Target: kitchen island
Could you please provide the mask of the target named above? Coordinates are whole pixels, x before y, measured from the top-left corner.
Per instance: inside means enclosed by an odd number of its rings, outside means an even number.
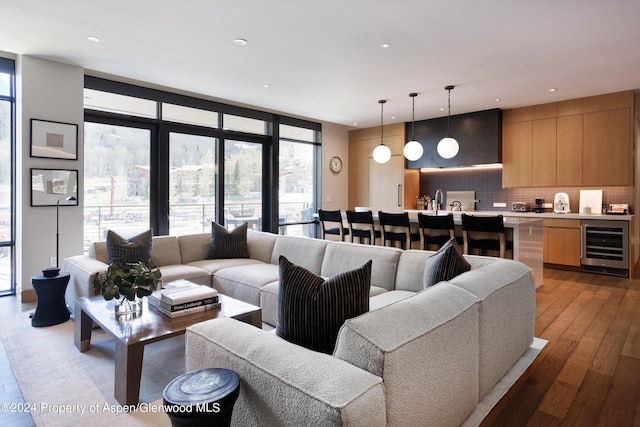
[[[506,215],[512,212],[484,211],[446,211],[438,210],[437,215],[446,215],[453,212],[456,229],[456,235],[462,236],[462,223],[461,214],[489,216],[494,215],[504,215],[505,233],[507,240],[513,242],[513,248],[512,255],[513,259],[522,262],[531,268],[533,277],[537,287],[543,285],[543,224],[542,217],[538,217],[530,215]],[[411,221],[417,225],[417,216],[418,212],[429,215],[435,215],[436,211],[422,210],[407,210]]]
[[[636,247],[636,240],[634,236],[634,215],[628,214],[623,215],[601,214],[566,213],[561,214],[550,212],[537,213],[531,212],[491,211],[446,211],[438,210],[437,215],[444,215],[453,213],[457,231],[461,235],[461,214],[478,215],[504,215],[507,239],[513,239],[514,245],[513,258],[529,265],[537,276],[538,257],[542,255],[542,266],[580,270],[609,274],[633,276],[634,272]],[[583,252],[589,253],[583,246],[583,224],[619,228],[627,230],[622,239],[627,245],[626,253],[624,262],[618,262],[616,268],[611,268],[604,266],[611,261],[605,261],[606,255],[600,260],[587,257],[583,258]],[[525,229],[530,220],[542,222],[542,239],[540,243],[535,235],[537,226],[532,224],[532,230]],[[408,210],[410,217],[417,221],[417,212],[431,215],[436,215],[434,210]],[[534,242],[523,243],[523,239],[533,238]],[[614,226],[619,223],[620,227]]]

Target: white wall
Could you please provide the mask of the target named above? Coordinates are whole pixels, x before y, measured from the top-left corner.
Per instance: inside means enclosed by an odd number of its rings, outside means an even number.
[[[50,266],[50,257],[55,257],[56,249],[56,207],[31,207],[30,180],[30,168],[70,169],[79,171],[79,206],[60,207],[60,267],[63,268],[63,258],[82,253],[83,226],[82,173],[84,163],[83,156],[83,100],[84,72],[82,68],[27,56],[18,56],[17,65],[17,142],[18,148],[16,153],[17,171],[16,177],[17,193],[16,209],[17,213],[16,247],[17,275],[17,288],[22,290],[23,301],[31,300],[33,296],[31,278]],[[30,157],[30,118],[77,124],[79,128],[78,137],[78,160],[66,160],[35,158]]]
[[[348,192],[349,184],[348,179],[349,173],[348,169],[349,161],[348,155],[349,153],[348,146],[349,142],[348,131],[349,127],[332,123],[322,122],[322,153],[321,176],[322,190],[321,207],[327,210],[348,209]],[[338,174],[333,173],[330,169],[329,162],[333,156],[337,156],[342,159],[343,167],[342,171]]]

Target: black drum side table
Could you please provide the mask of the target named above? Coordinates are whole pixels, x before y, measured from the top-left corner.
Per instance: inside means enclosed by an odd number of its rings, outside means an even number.
[[[37,302],[36,309],[32,317],[32,326],[38,327],[55,325],[69,320],[70,314],[65,301],[65,294],[68,283],[70,279],[70,273],[63,272],[51,277],[47,277],[44,275],[40,275],[32,277],[32,284],[36,294]]]
[[[230,426],[233,408],[240,391],[238,374],[231,370],[220,368],[206,368],[195,371],[188,372],[172,380],[165,388],[163,392],[163,399],[165,406],[165,410],[171,421],[173,427],[189,427],[212,426],[223,427]]]

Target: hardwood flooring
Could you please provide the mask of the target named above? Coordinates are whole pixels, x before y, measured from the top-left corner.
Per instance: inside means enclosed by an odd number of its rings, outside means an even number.
[[[537,290],[537,301],[535,335],[549,342],[527,372],[485,419],[482,426],[640,426],[640,280],[584,273],[545,269],[544,274],[545,284]]]

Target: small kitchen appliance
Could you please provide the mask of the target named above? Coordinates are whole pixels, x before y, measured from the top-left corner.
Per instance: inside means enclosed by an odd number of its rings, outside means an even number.
[[[543,206],[544,200],[543,198],[536,198],[535,201],[535,205],[534,212],[537,213],[542,213],[544,210]]]
[[[570,205],[569,198],[567,193],[556,193],[554,200],[554,213],[559,213],[566,214],[570,213]]]
[[[528,210],[528,204],[525,202],[515,202],[511,203],[511,211],[514,212],[527,212]]]

